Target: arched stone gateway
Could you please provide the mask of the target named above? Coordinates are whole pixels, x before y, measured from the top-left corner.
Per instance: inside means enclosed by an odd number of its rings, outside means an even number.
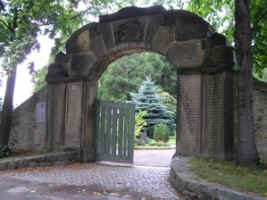
[[[97,93],[97,81],[110,63],[121,56],[137,52],[150,51],[164,55],[177,71],[178,77],[177,104],[177,154],[186,155],[197,155],[221,159],[230,159],[233,155],[233,78],[232,69],[234,65],[233,60],[232,48],[228,46],[225,37],[213,31],[210,25],[202,19],[190,12],[179,10],[165,10],[163,7],[139,8],[133,7],[125,8],[114,14],[100,17],[100,22],[88,24],[75,32],[67,42],[66,47],[66,54],[61,53],[56,56],[55,63],[50,65],[47,77],[48,87],[47,110],[47,144],[50,150],[66,144],[66,137],[73,139],[80,149],[83,161],[95,161],[95,153],[94,103]]]

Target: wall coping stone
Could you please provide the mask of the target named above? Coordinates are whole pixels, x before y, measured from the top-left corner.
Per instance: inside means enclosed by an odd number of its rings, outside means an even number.
[[[195,174],[191,171],[190,166],[188,162],[192,158],[188,157],[182,157],[174,157],[171,162],[170,181],[177,190],[184,196],[186,200],[192,199],[199,200],[266,200],[266,198],[256,195],[248,194],[231,189],[219,184],[213,183],[208,182],[200,178]]]
[[[49,166],[60,165],[71,164],[71,163],[79,161],[80,157],[79,152],[77,151],[69,151],[67,152],[57,152],[47,153],[39,155],[28,156],[22,157],[16,157],[4,159],[0,160],[0,170],[18,169],[21,168],[43,166]]]

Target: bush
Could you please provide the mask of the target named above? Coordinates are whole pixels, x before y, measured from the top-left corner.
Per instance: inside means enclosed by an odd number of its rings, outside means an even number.
[[[144,117],[147,113],[147,111],[142,111],[140,110],[135,116],[135,130],[134,135],[136,140],[137,135],[138,137],[140,133],[143,128],[143,127],[147,125],[146,120],[145,122]]]
[[[7,145],[0,145],[0,158],[2,158],[7,157],[11,155],[11,152]]]
[[[154,136],[153,136],[156,141],[160,141],[167,142],[169,138],[169,129],[167,125],[168,124],[159,124],[155,126],[154,127]]]

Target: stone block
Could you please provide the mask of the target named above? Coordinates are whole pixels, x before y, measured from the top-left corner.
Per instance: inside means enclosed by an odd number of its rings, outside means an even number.
[[[176,41],[185,41],[195,39],[202,39],[207,37],[212,32],[209,24],[197,16],[189,12],[184,11],[180,11],[172,14],[175,19],[175,37]]]
[[[74,53],[81,52],[85,52],[90,50],[90,43],[89,30],[88,30],[90,26],[86,26],[85,28],[79,31],[75,34],[68,40],[66,45],[67,53]]]
[[[234,64],[233,55],[233,48],[231,47],[223,46],[219,46],[206,50],[207,54],[205,60],[203,64],[204,68],[206,66],[214,66],[215,68],[219,65],[223,64],[227,67],[229,68],[228,71],[232,71],[232,68]]]
[[[91,52],[91,53],[74,54],[72,55],[71,64],[71,75],[74,76],[86,77],[88,76],[91,69],[94,65],[96,61],[96,59],[95,55]]]
[[[202,66],[204,59],[204,52],[202,48],[201,41],[199,40],[193,40],[195,41],[185,42],[178,42],[171,44],[167,52],[167,58],[170,62],[174,64],[176,68],[180,69],[193,68],[199,67]]]
[[[103,23],[105,24],[100,24],[100,28],[101,32],[105,45],[107,49],[108,50],[114,47],[115,45],[115,40],[113,27],[111,23],[107,24]]]
[[[152,42],[152,49],[163,54],[164,55],[166,55],[169,45],[175,40],[174,36],[174,32],[171,28],[164,26],[159,26],[159,27],[154,36]]]

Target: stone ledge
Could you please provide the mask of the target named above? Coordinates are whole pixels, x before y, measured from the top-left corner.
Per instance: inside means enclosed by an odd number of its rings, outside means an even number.
[[[40,166],[47,166],[62,165],[69,164],[74,162],[79,161],[79,156],[80,156],[78,151],[71,151],[69,152],[62,152],[50,153],[39,155],[21,157],[2,160],[0,160],[0,170],[5,170],[22,168]]]
[[[179,157],[174,157],[171,163],[170,181],[175,188],[176,188],[178,192],[184,195],[185,199],[204,200],[266,200],[267,198],[262,197],[255,195],[248,194],[237,191],[218,184],[208,182],[200,178],[194,174],[191,170],[188,162],[191,158]]]

